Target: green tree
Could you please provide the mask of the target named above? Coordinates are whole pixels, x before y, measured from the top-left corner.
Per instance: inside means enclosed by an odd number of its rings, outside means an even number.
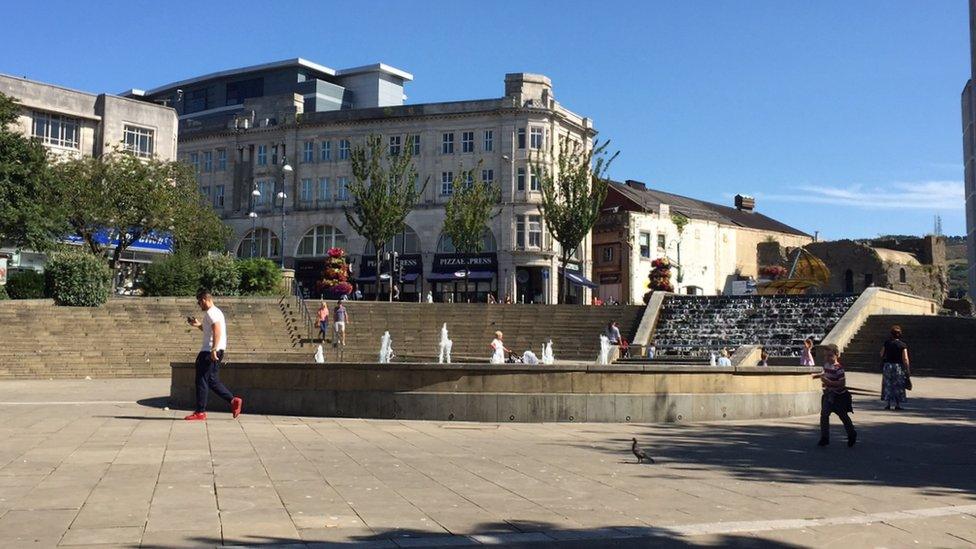
[[[45,147],[37,140],[23,136],[13,126],[17,121],[20,108],[17,100],[0,93],[0,241],[17,247],[45,251],[55,247],[58,238],[67,232],[67,227],[58,213],[58,203],[46,199],[48,190],[51,186],[51,174]]]
[[[379,289],[380,259],[384,245],[404,230],[406,217],[415,205],[427,184],[426,180],[421,188],[416,185],[417,171],[412,162],[411,146],[403,147],[398,154],[391,154],[386,150],[381,136],[372,135],[366,138],[365,146],[358,146],[353,149],[351,156],[353,179],[348,188],[352,204],[343,208],[347,220],[355,230],[374,246],[377,271],[377,291],[375,300],[379,300]]]
[[[71,229],[94,254],[106,256],[114,272],[124,251],[144,236],[171,234],[176,251],[198,256],[223,247],[228,230],[200,194],[193,171],[183,163],[156,159],[141,159],[127,152],[117,151],[100,157],[82,157],[57,164],[54,169],[58,184],[52,188],[52,200],[62,205],[63,215]],[[116,245],[99,243],[98,234],[107,229],[117,240]]]
[[[609,183],[605,173],[620,151],[608,156],[606,150],[610,142],[594,143],[592,148],[587,148],[573,140],[565,139],[560,142],[555,171],[551,171],[540,161],[531,161],[532,169],[541,183],[542,201],[540,207],[547,229],[556,241],[560,243],[560,262],[564,273],[560,291],[560,302],[565,302],[568,282],[566,278],[566,270],[569,259],[596,222],[605,199]]]
[[[494,211],[498,203],[501,195],[498,187],[485,182],[475,173],[479,170],[466,171],[462,169],[453,182],[453,193],[445,208],[445,218],[443,224],[443,233],[450,238],[457,251],[464,254],[478,253],[482,251],[485,233],[488,229],[488,222],[501,211]],[[465,288],[468,288],[468,273],[465,269]]]

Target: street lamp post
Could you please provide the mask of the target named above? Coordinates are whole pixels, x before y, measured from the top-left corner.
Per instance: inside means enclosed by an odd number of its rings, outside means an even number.
[[[255,254],[256,236],[255,232],[256,230],[256,220],[258,216],[257,212],[251,211],[248,215],[252,222],[251,241],[251,252],[250,257],[254,258]],[[256,189],[254,192],[258,192]]]
[[[287,195],[285,192],[286,176],[293,172],[293,168],[288,162],[286,157],[282,158],[283,163],[281,181],[281,191],[277,192],[277,196],[281,201],[281,214],[282,218],[281,223],[280,251],[281,257],[280,265],[283,270],[285,268],[286,230],[285,222],[286,212],[285,213]]]

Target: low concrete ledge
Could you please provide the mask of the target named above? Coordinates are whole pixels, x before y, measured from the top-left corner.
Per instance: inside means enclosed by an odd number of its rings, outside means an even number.
[[[394,364],[356,363],[331,364],[299,363],[229,363],[221,368],[221,379],[234,391],[245,398],[246,412],[292,415],[450,421],[525,422],[673,422],[782,417],[815,413],[819,407],[820,384],[809,376],[816,369],[796,367],[729,367],[648,365],[634,364],[599,366],[583,363],[565,363],[550,365]],[[172,363],[171,406],[189,408],[194,402],[194,366],[190,363]],[[226,404],[212,397],[213,409],[227,409]]]

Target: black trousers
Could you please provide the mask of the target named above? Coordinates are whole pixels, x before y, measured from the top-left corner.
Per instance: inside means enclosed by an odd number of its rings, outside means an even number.
[[[843,424],[848,437],[851,438],[855,433],[854,425],[849,415],[852,410],[851,399],[850,394],[841,395],[825,394],[822,397],[822,407],[820,419],[821,439],[829,440],[829,420],[831,413],[837,414]]]
[[[207,351],[201,351],[197,356],[195,363],[196,375],[195,374],[196,394],[196,412],[205,412],[206,410],[209,391],[212,390],[219,396],[229,403],[234,395],[219,379],[218,374],[219,365],[222,361],[224,355],[224,351],[217,351],[218,361],[211,361],[211,353]]]

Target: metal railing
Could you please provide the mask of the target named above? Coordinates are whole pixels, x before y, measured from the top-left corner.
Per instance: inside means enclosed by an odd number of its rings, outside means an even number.
[[[292,280],[292,285],[291,292],[295,300],[296,308],[303,324],[305,327],[305,335],[307,340],[312,341],[315,333],[315,318],[309,310],[307,305],[307,301],[301,283],[296,280]]]

